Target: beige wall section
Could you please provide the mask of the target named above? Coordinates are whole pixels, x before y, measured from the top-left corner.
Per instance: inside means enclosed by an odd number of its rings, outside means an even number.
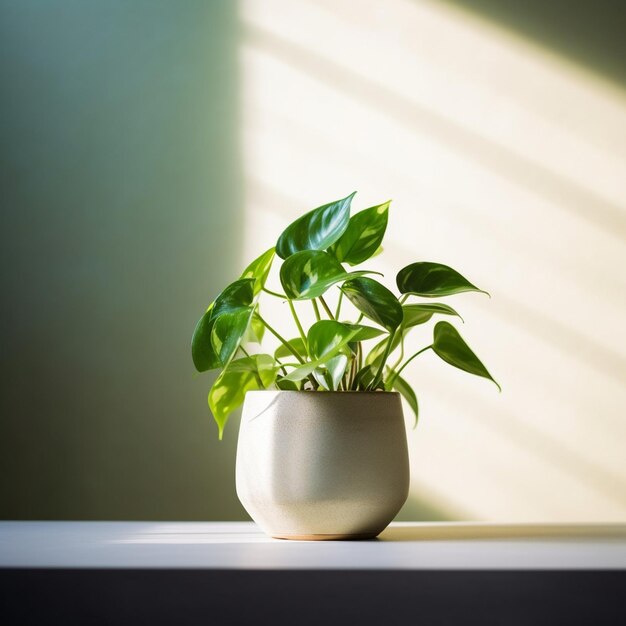
[[[475,293],[453,297],[466,322],[459,329],[503,386],[502,395],[488,382],[451,369],[430,355],[413,363],[408,374],[420,397],[422,414],[419,428],[410,434],[413,500],[403,517],[523,521],[613,521],[626,519],[626,330],[626,278],[623,270],[626,257],[626,95],[621,87],[551,51],[483,19],[441,3],[361,0],[319,1],[243,0],[240,7],[246,206],[246,237],[242,261],[263,250],[286,223],[303,211],[357,189],[356,208],[393,198],[385,254],[373,263],[391,287],[396,270],[414,260],[433,260],[450,264],[493,295],[491,300]],[[271,314],[290,324],[286,310],[273,304]],[[414,334],[416,348],[428,343],[427,330]]]

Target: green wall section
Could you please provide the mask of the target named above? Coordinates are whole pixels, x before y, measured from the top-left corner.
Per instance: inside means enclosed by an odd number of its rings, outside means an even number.
[[[3,92],[0,137],[2,204],[0,231],[1,279],[0,518],[151,519],[237,519],[246,517],[234,494],[235,427],[220,445],[205,402],[210,380],[194,374],[188,347],[194,323],[220,286],[239,272],[239,215],[241,204],[237,125],[236,3],[223,1],[17,1],[0,3],[0,68]]]

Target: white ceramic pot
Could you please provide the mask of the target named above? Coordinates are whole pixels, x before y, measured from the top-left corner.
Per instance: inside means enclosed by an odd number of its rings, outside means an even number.
[[[252,391],[247,393],[243,409],[237,449],[236,484],[238,497],[250,515],[266,533],[274,537],[292,539],[363,539],[376,537],[396,515],[406,500],[409,486],[409,468],[406,433],[399,393],[370,392]]]

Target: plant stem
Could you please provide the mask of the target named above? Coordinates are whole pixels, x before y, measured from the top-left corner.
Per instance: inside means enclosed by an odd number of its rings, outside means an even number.
[[[401,362],[404,357],[404,336],[403,334],[400,344],[400,355],[398,359],[394,364],[391,369],[395,371],[397,367]]]
[[[342,301],[344,293],[340,289],[340,292],[338,300],[335,315],[335,319],[339,319]]]
[[[361,320],[363,319],[364,315],[362,312],[357,319],[355,323],[358,324],[360,324]]]
[[[286,295],[278,293],[268,289],[265,287],[263,287],[262,290],[270,295],[283,299],[289,299]]]
[[[391,351],[393,340],[397,331],[397,329],[392,333],[391,333],[383,354],[379,368],[370,387],[371,389],[375,389],[378,384],[382,378],[383,373],[385,364],[388,357]]]
[[[260,377],[258,370],[255,369],[253,373],[258,384],[260,389],[264,389],[265,387],[261,378]],[[247,356],[245,357],[251,358],[251,356],[240,344],[239,349]]]
[[[406,293],[408,294],[404,294],[400,299],[400,303],[403,304],[404,304],[410,295],[410,294]]]
[[[319,299],[322,305],[330,319],[333,320],[335,319],[330,309],[324,299],[323,296],[319,296]]]
[[[293,317],[304,345],[308,352],[308,346],[306,336],[303,329],[296,312],[292,299],[287,299]]]
[[[304,360],[296,350],[275,330],[261,317],[257,309],[257,315],[259,319],[272,334],[287,348],[300,363],[300,364],[304,364]]]
[[[432,348],[432,344],[420,350],[411,356],[400,368],[400,369],[395,372],[392,376],[389,382],[389,387],[391,387],[396,379],[407,365],[415,358],[422,353]]]
[[[315,315],[317,321],[320,321],[321,319],[319,308],[318,306],[315,298],[314,297],[311,301],[311,303],[312,303]]]

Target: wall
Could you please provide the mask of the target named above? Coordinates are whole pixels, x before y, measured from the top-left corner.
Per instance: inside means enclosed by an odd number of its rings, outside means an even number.
[[[7,518],[231,519],[244,515],[234,495],[234,440],[217,443],[206,404],[209,380],[195,376],[188,349],[194,324],[222,283],[238,272],[241,201],[237,125],[236,5],[229,2],[186,1],[182,3],[149,0],[89,2],[67,0],[44,3],[27,0],[0,4],[0,58],[3,96],[0,129],[2,191],[0,283],[2,287],[0,374],[0,516]]]
[[[234,418],[220,444],[205,403],[211,377],[194,375],[189,353],[190,332],[210,298],[302,211],[357,189],[355,209],[393,198],[385,255],[373,261],[391,287],[396,270],[415,259],[437,260],[458,268],[493,296],[463,295],[448,300],[465,316],[461,331],[503,386],[502,395],[486,381],[464,375],[427,356],[406,370],[419,394],[422,415],[417,430],[411,432],[412,495],[400,518],[568,521],[626,519],[626,425],[622,414],[626,401],[625,282],[626,118],[621,7],[604,1],[574,10],[571,3],[507,2],[432,2],[425,0],[332,0],[150,1],[0,1],[0,74],[3,92],[0,137],[2,207],[0,221],[0,518],[50,519],[245,519],[234,493],[233,473],[237,423]],[[268,306],[268,315],[289,333],[294,331],[282,306]],[[429,330],[415,334],[415,347],[428,341]]]
[[[301,2],[246,0],[241,1],[244,165],[248,233],[244,250],[248,258],[301,212],[356,190],[355,210],[393,199],[384,254],[372,262],[392,288],[396,271],[414,260],[438,261],[455,267],[493,296],[466,294],[447,299],[466,319],[459,329],[503,387],[502,395],[490,383],[450,369],[429,352],[405,369],[421,400],[419,429],[409,433],[412,470],[411,498],[402,518],[561,521],[626,519],[626,423],[622,417],[626,399],[625,282],[623,269],[626,256],[626,96],[617,69],[626,45],[605,14],[597,21],[581,18],[581,12],[530,2],[525,19],[517,20],[511,8],[488,10],[499,3],[472,2],[473,13],[452,3],[400,0],[325,0]],[[573,37],[555,35],[571,28],[577,33],[591,33],[572,57]],[[413,334],[415,350],[429,344],[431,329],[421,329]],[[290,325],[285,308],[273,307],[273,316]],[[619,24],[621,8],[608,14]],[[601,54],[590,53],[609,39]]]

